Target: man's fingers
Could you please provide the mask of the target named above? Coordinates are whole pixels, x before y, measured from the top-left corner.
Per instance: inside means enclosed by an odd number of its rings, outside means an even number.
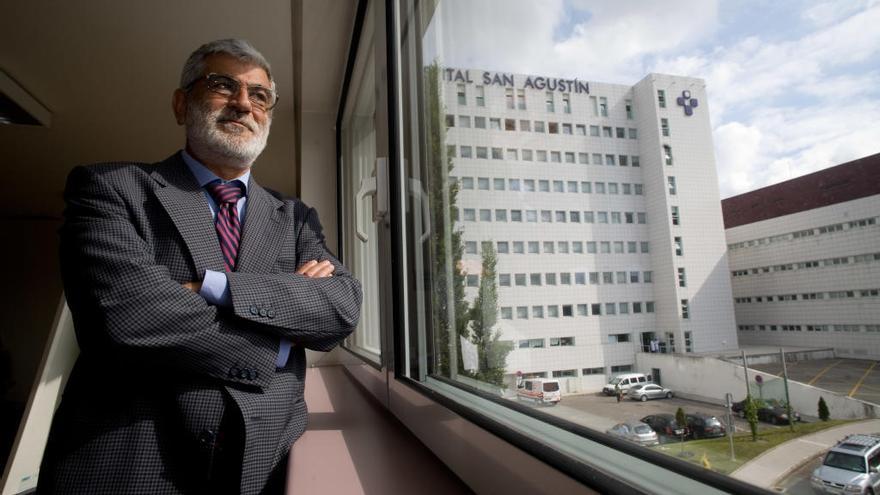
[[[323,266],[312,275],[313,278],[322,278],[331,276],[335,270],[335,266],[330,263],[331,262],[326,262],[326,265]]]
[[[319,263],[315,260],[312,260],[305,263],[298,268],[295,273],[303,275],[305,275],[307,270]]]

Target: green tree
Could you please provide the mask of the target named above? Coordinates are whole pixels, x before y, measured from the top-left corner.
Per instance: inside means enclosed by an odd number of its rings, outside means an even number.
[[[478,370],[471,375],[476,379],[497,385],[503,385],[503,381],[507,356],[513,349],[513,343],[500,340],[501,334],[499,330],[493,330],[497,322],[498,307],[497,298],[496,265],[497,259],[493,241],[483,242],[482,249],[482,265],[479,291],[469,311],[471,341],[476,345],[478,354]]]
[[[743,409],[745,418],[749,424],[753,441],[757,441],[757,436],[758,418],[757,413],[759,405],[757,400],[750,395],[745,398],[744,409]]]
[[[460,356],[459,336],[468,337],[468,305],[465,300],[464,285],[465,275],[460,267],[463,250],[460,230],[455,228],[458,185],[449,181],[449,174],[453,166],[452,157],[446,153],[445,109],[441,97],[441,69],[436,62],[425,68],[424,88],[426,111],[426,136],[428,147],[426,154],[427,191],[430,208],[430,224],[432,228],[430,242],[432,325],[435,343],[435,371],[444,376],[452,376],[453,355],[450,351],[454,345],[454,357]],[[461,361],[457,359],[456,372],[463,372]]]
[[[828,407],[823,397],[820,396],[818,403],[818,414],[819,418],[823,421],[828,421],[830,417],[830,412]]]

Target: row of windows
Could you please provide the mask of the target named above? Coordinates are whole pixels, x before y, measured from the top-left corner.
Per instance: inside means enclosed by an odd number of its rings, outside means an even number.
[[[848,230],[864,228],[877,225],[877,216],[867,218],[824,226],[816,228],[807,229],[766,237],[749,240],[736,243],[728,244],[730,250],[769,244],[777,242],[787,241]]]
[[[571,180],[570,181],[542,179],[499,178],[479,177],[461,177],[449,176],[452,183],[458,182],[462,190],[485,190],[527,192],[537,192],[601,194],[643,195],[643,185],[639,183],[596,182]]]
[[[462,208],[460,217],[457,208],[453,220],[462,220],[466,222],[501,222],[560,223],[639,224],[646,224],[646,212],[595,211],[563,210],[553,210],[487,209]]]
[[[628,372],[632,372],[634,368],[632,364],[614,365],[610,366],[610,372],[606,373],[606,367],[583,368],[581,371],[581,376],[587,376],[611,374]],[[548,378],[548,374],[554,378],[573,378],[578,376],[578,369],[567,369],[565,370],[556,370],[549,372],[538,372],[524,373],[522,376],[523,379]]]
[[[645,241],[513,241],[497,241],[495,246],[497,254],[604,254],[635,254],[639,253],[646,254],[650,252],[650,243]],[[477,249],[477,241],[464,241],[465,254],[480,254]],[[481,243],[480,247],[484,251],[489,247]],[[482,241],[487,243],[492,241]]]
[[[736,304],[745,304],[771,302],[784,302],[812,300],[864,298],[877,297],[880,295],[880,289],[860,289],[858,290],[847,290],[793,294],[758,296],[737,297],[734,299]]]
[[[627,139],[638,139],[637,128],[631,128],[578,124],[553,122],[547,122],[538,120],[534,121],[522,119],[476,116],[446,114],[446,128],[453,127],[527,132],[587,136],[596,137]]]
[[[640,167],[640,159],[638,155],[607,154],[567,151],[523,149],[449,144],[447,148],[447,154],[452,157],[486,159],[513,161],[563,163],[587,165],[596,165],[630,167]]]
[[[515,306],[500,306],[500,318],[508,320],[515,319],[535,319],[582,316],[605,316],[650,313],[655,313],[655,305],[653,301],[645,302],[622,302],[570,304],[557,305]]]
[[[792,331],[827,332],[831,331],[838,332],[862,332],[873,333],[880,332],[880,324],[869,324],[865,325],[855,324],[789,324],[785,325],[779,324],[755,324],[751,325],[737,325],[738,331]]]
[[[806,261],[795,263],[788,263],[769,266],[757,267],[731,271],[732,277],[741,277],[751,275],[758,275],[768,273],[817,268],[823,267],[875,262],[880,260],[880,252],[859,255],[838,257]]]
[[[518,341],[517,348],[523,349],[528,348],[545,348],[546,346],[547,340],[549,340],[549,347],[554,347],[575,346],[575,337],[557,337],[546,339],[542,338],[532,339],[525,339]]]
[[[540,286],[545,285],[549,286],[564,285],[587,285],[587,281],[592,285],[631,284],[642,283],[653,283],[653,271],[606,271],[604,272],[578,272],[572,273],[568,272],[532,273],[502,273],[498,275],[498,285],[502,287],[521,286]],[[469,273],[466,277],[466,287],[479,287],[479,275]]]
[[[507,87],[504,92],[506,108],[510,109],[527,110],[527,93],[525,89],[516,89]],[[593,117],[609,117],[608,97],[590,95],[589,99]],[[543,93],[545,112],[556,113],[556,92],[551,90]],[[456,101],[458,105],[464,106],[468,105],[467,85],[463,83],[456,83]],[[486,107],[485,86],[477,85],[474,88],[474,105],[478,107]],[[572,114],[572,99],[570,93],[560,93],[562,113]],[[626,119],[630,120],[634,119],[633,100],[627,99],[624,103],[625,115]],[[665,108],[665,97],[660,100],[661,107]]]

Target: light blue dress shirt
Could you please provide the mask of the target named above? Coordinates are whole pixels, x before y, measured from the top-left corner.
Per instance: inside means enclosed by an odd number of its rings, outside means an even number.
[[[243,195],[236,204],[241,225],[244,226],[247,200],[247,192],[250,176],[249,169],[241,176],[231,181],[222,180],[183,149],[182,156],[184,161],[200,186],[202,188],[214,220],[216,220],[218,205],[205,186],[211,182],[220,181],[226,183],[238,181],[242,186]],[[232,303],[226,273],[210,270],[206,270],[199,293],[206,301],[217,306],[230,307]],[[291,343],[288,339],[280,338],[279,350],[276,362],[276,367],[280,368],[285,366],[290,353]]]

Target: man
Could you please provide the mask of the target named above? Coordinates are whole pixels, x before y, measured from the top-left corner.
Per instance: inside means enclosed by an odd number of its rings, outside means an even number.
[[[61,230],[62,276],[81,351],[55,416],[41,470],[39,493],[283,493],[286,458],[291,444],[305,430],[306,408],[303,402],[304,348],[328,351],[353,330],[359,317],[361,286],[326,249],[316,212],[297,200],[285,200],[258,185],[250,175],[252,165],[266,144],[276,97],[269,64],[252,46],[240,40],[220,40],[203,45],[188,58],[172,102],[176,120],[186,128],[186,149],[157,164],[121,163],[74,168],[67,180],[65,222]]]

